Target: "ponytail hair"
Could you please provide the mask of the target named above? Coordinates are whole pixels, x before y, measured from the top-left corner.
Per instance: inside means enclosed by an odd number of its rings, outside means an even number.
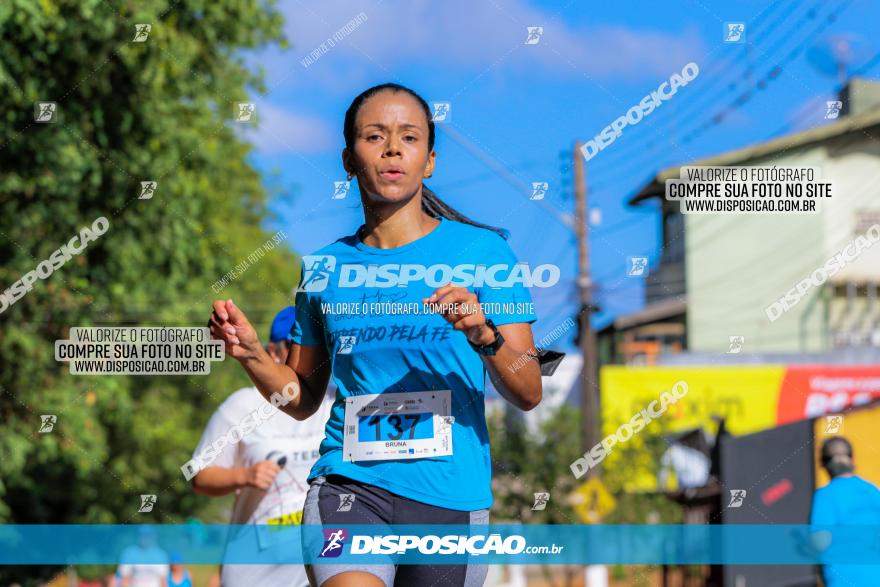
[[[369,88],[357,96],[346,111],[343,132],[346,148],[353,152],[355,137],[355,126],[356,115],[365,101],[369,98],[383,91],[404,92],[415,98],[420,105],[426,117],[428,128],[428,151],[433,150],[435,139],[435,125],[432,119],[431,111],[426,101],[414,91],[404,86],[393,83],[386,83]],[[422,210],[427,214],[433,217],[439,217],[489,230],[507,239],[509,235],[508,230],[483,224],[472,220],[448,205],[422,182]]]

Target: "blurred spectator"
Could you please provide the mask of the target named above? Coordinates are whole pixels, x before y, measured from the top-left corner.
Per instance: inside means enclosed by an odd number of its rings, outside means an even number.
[[[169,587],[194,587],[188,570],[182,565],[182,558],[180,554],[176,552],[171,554],[170,561],[170,569],[167,581]]]
[[[834,437],[825,441],[821,450],[821,462],[831,478],[828,484],[815,491],[811,515],[811,526],[837,526],[880,525],[880,490],[871,483],[854,474],[853,450],[851,444],[844,437]],[[877,586],[880,575],[880,566],[827,564],[823,566],[823,577],[827,587],[850,587]],[[833,537],[827,530],[814,533],[814,545],[827,553]],[[846,548],[839,541],[835,544],[835,548]]]
[[[166,553],[155,544],[155,531],[148,527],[144,527],[139,530],[138,544],[127,547],[122,553],[117,574],[120,579],[118,583],[120,587],[168,587],[167,578],[169,572],[168,557]]]

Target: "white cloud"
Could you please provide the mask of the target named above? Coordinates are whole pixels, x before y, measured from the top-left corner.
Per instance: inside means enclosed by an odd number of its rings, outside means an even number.
[[[468,2],[464,0],[451,0],[442,4],[419,0],[396,3],[327,0],[317,3],[294,0],[281,0],[279,8],[285,16],[285,32],[293,47],[285,52],[273,48],[248,55],[247,60],[266,69],[267,97],[276,103],[301,104],[311,96],[321,96],[324,101],[347,103],[353,94],[375,83],[394,80],[407,85],[406,73],[418,67],[428,75],[446,70],[465,80],[452,89],[463,91],[475,82],[484,90],[489,86],[509,87],[512,73],[517,80],[534,72],[535,78],[553,77],[604,84],[614,80],[649,81],[664,79],[690,61],[699,61],[706,52],[696,29],[683,34],[659,29],[636,29],[620,25],[574,25],[548,10],[528,5],[524,0]],[[341,121],[330,122],[263,103],[258,104],[259,129],[246,133],[262,153],[319,152],[340,147]],[[363,21],[306,68],[300,61],[360,14]],[[525,45],[528,26],[544,26],[543,38],[537,45]]]
[[[563,49],[579,59],[585,70],[592,75],[605,78],[619,77],[634,78],[650,75],[666,78],[673,72],[680,71],[685,64],[694,61],[699,63],[701,56],[705,54],[701,40],[694,30],[683,36],[648,30],[639,30],[618,26],[609,26],[572,33],[566,32],[562,37]]]
[[[256,128],[246,126],[242,126],[242,134],[245,139],[253,143],[262,154],[271,154],[283,152],[296,152],[307,153],[322,152],[335,145],[332,136],[333,132],[323,120],[302,115],[262,102],[256,102],[256,111],[258,124]]]
[[[396,3],[353,3],[342,0],[327,0],[318,4],[291,0],[282,2],[280,8],[286,19],[285,32],[294,47],[285,53],[270,51],[260,61],[266,66],[269,85],[308,85],[317,77],[348,89],[350,76],[356,76],[367,66],[386,71],[388,78],[403,65],[451,66],[478,74],[487,70],[508,69],[530,70],[535,68],[566,77],[581,78],[585,76],[606,79],[636,79],[647,76],[665,77],[706,53],[696,29],[684,33],[654,29],[636,29],[620,25],[573,26],[550,12],[528,5],[521,0],[507,2],[452,0],[441,4],[420,0]],[[363,11],[367,19],[307,69],[299,62]],[[544,36],[537,45],[524,45],[528,26],[544,26]]]

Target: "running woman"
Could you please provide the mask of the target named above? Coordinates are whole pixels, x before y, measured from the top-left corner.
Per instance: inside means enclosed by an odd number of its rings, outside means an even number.
[[[422,183],[435,171],[434,125],[428,104],[412,90],[392,83],[367,89],[354,100],[345,115],[343,165],[350,179],[357,175],[365,223],[355,232],[304,258],[290,355],[285,365],[275,364],[261,346],[244,312],[231,300],[213,302],[212,336],[225,342],[226,352],[240,362],[265,399],[282,389],[289,401],[280,408],[300,421],[316,412],[332,374],[337,390],[318,460],[310,472],[303,524],[321,525],[370,524],[487,524],[492,501],[489,441],[484,409],[484,380],[487,371],[499,392],[518,409],[530,410],[540,403],[542,392],[540,369],[536,359],[517,369],[517,360],[536,356],[530,324],[536,319],[521,270],[501,230],[473,222],[446,205]],[[482,586],[488,568],[484,565],[372,565],[316,564],[307,568],[312,585],[327,587],[389,587],[393,585]],[[424,312],[425,303],[436,312]]]

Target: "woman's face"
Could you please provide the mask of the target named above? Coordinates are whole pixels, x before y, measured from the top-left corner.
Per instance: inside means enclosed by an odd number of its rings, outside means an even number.
[[[417,193],[423,179],[432,175],[436,153],[428,148],[428,127],[425,113],[415,98],[405,92],[383,91],[365,100],[358,112],[355,122],[355,136],[353,151],[343,150],[343,162],[348,172],[357,174],[360,187],[371,200],[378,202],[397,202],[406,201]]]

